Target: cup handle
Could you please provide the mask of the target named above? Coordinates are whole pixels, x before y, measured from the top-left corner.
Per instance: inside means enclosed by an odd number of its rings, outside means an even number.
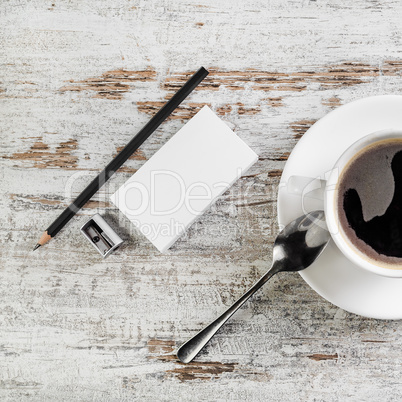
[[[326,184],[326,180],[321,179],[295,175],[290,177],[287,182],[287,192],[293,195],[297,195],[304,199],[305,197],[319,200],[324,201],[324,196]]]

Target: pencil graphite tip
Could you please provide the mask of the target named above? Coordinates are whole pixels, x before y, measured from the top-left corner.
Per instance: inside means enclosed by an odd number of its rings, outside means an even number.
[[[33,249],[33,251],[34,251],[40,247],[41,246],[39,243],[37,244],[36,245]]]

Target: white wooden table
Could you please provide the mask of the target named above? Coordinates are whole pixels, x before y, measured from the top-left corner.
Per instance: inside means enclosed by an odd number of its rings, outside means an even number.
[[[176,0],[154,1],[134,0],[110,1],[10,0],[1,4],[0,105],[1,152],[0,351],[0,399],[8,401],[256,400],[295,401],[401,401],[402,328],[400,322],[367,319],[342,311],[317,295],[297,274],[280,274],[241,309],[191,365],[180,364],[175,357],[175,349],[225,309],[265,271],[271,259],[272,242],[277,231],[276,212],[277,187],[284,164],[297,141],[314,122],[339,105],[370,95],[402,93],[401,1],[326,1]],[[109,196],[206,103],[260,156],[259,160],[166,255],[159,254],[109,202]],[[195,70],[202,65],[211,70],[209,76],[191,96],[146,143],[58,236],[35,253],[31,251],[42,231]],[[104,261],[79,234],[80,225],[96,212],[105,216],[126,240],[124,247]]]

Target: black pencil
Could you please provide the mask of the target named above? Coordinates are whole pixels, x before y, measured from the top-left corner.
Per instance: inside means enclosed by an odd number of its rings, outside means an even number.
[[[178,106],[195,88],[209,73],[205,68],[201,67],[184,85],[152,118],[107,166],[60,215],[45,231],[40,238],[34,249],[35,250],[46,243],[57,234],[103,185],[126,161],[142,144]]]

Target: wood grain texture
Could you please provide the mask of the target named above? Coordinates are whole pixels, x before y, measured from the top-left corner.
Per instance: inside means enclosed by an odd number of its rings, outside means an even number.
[[[399,322],[367,319],[342,311],[315,294],[297,274],[279,274],[232,318],[194,363],[183,365],[175,357],[175,349],[239,297],[267,268],[277,227],[276,196],[282,170],[293,147],[313,123],[335,108],[350,101],[373,95],[402,93],[401,5],[400,1],[327,1],[197,0],[29,1],[11,0],[2,4],[0,31],[2,42],[0,77],[1,246],[0,251],[0,399],[7,401],[85,401],[180,400],[401,401],[402,330]],[[259,161],[164,255],[160,255],[109,202],[109,196],[124,182],[206,103],[259,155]],[[212,73],[53,241],[33,254],[31,250],[41,232],[201,64]],[[122,248],[103,262],[82,237],[78,228],[97,211],[103,215],[126,241]]]

